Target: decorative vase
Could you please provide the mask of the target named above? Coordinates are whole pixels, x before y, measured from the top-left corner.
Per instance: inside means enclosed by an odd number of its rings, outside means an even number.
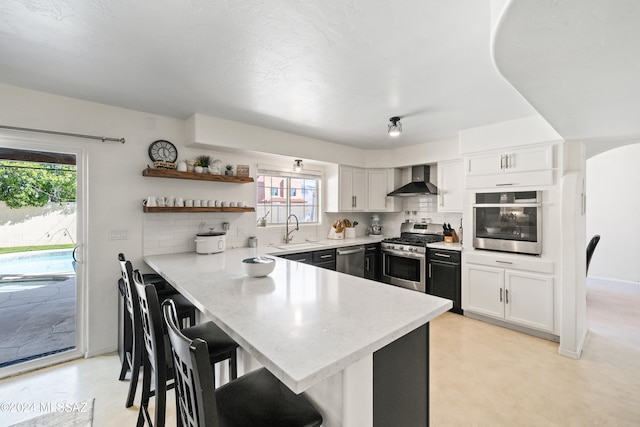
[[[183,161],[181,161],[177,163],[177,171],[186,172],[187,170],[187,163]]]
[[[215,175],[219,175],[220,173],[219,167],[217,165],[213,164],[213,165],[208,166],[209,174]]]
[[[203,169],[204,170],[202,166],[195,166],[194,169],[195,172],[198,173],[203,173]]]

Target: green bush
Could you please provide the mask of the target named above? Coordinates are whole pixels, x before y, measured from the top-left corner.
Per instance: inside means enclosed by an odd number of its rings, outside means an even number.
[[[50,202],[59,203],[76,201],[76,165],[43,164],[27,162],[7,161],[0,161],[0,201],[4,201],[10,208],[17,208],[29,206],[41,207]]]

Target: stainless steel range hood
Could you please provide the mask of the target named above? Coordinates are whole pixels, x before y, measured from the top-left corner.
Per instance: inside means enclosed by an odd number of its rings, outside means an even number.
[[[437,194],[437,187],[429,181],[430,175],[430,167],[426,165],[412,166],[412,182],[401,187],[386,195],[389,196],[414,196],[428,194]]]

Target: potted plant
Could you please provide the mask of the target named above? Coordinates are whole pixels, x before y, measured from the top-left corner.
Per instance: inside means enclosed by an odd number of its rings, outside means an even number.
[[[195,172],[198,173],[203,173],[209,166],[211,162],[211,157],[207,155],[201,155],[196,158]]]
[[[226,168],[225,173],[225,175],[233,175],[233,166],[231,164],[227,164],[225,168]]]

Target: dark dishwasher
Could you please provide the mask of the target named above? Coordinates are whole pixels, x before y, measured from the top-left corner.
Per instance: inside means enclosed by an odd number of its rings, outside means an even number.
[[[427,293],[433,295],[449,299],[453,301],[453,307],[450,311],[460,314],[464,314],[461,308],[461,252],[456,251],[428,248],[428,255]]]

